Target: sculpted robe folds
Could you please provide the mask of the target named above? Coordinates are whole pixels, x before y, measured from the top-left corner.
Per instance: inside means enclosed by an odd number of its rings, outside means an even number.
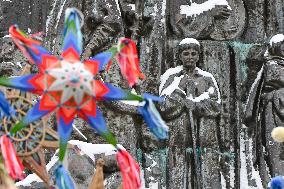
[[[165,102],[161,108],[166,119],[171,120],[169,124],[170,129],[169,150],[169,160],[168,164],[171,177],[168,178],[169,188],[204,188],[204,186],[211,186],[211,188],[221,188],[218,167],[218,146],[216,134],[216,119],[212,119],[217,117],[220,107],[220,95],[217,83],[211,74],[198,68],[194,69],[195,75],[193,79],[186,75],[183,75],[181,66],[178,67],[169,69],[164,75],[170,75],[166,78],[164,77],[160,87],[160,94],[163,96],[167,96]],[[187,108],[184,102],[186,98],[195,102],[195,108],[191,110]],[[213,127],[204,127],[203,122],[205,122]],[[169,74],[172,72],[177,72],[173,74]],[[206,161],[210,159],[212,161]]]
[[[280,57],[274,57],[267,61],[258,74],[258,76],[252,87],[246,109],[245,123],[249,128],[254,137],[254,163],[258,166],[263,182],[270,180],[270,176],[275,176],[283,174],[284,170],[284,151],[283,144],[274,142],[271,136],[271,132],[275,127],[284,126],[284,59]]]

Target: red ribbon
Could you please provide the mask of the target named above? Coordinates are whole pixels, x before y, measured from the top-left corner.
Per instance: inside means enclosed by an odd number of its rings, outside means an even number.
[[[122,175],[123,187],[123,189],[138,189],[141,185],[140,173],[140,169],[138,164],[132,157],[128,152],[120,148],[116,156],[117,161]]]
[[[137,83],[139,78],[142,79],[146,78],[145,77],[141,71],[139,65],[139,61],[138,54],[135,42],[129,39],[125,38],[122,38],[119,43],[123,45],[122,49],[120,49],[120,51],[117,57],[121,71],[123,76],[127,79],[128,83],[131,87]]]
[[[7,135],[3,135],[0,139],[1,151],[4,162],[4,165],[8,173],[14,180],[19,179],[21,180],[25,178],[25,174],[23,173],[24,169],[24,167],[19,159],[16,154],[16,151],[10,139]]]

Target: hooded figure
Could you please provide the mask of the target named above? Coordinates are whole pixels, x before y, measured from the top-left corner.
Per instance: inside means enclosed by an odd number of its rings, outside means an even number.
[[[271,135],[272,130],[276,127],[283,126],[284,124],[284,34],[277,34],[271,38],[268,49],[265,55],[266,60],[260,71],[259,71],[250,91],[246,106],[244,122],[249,129],[251,135],[254,140],[253,147],[254,164],[259,171],[263,183],[268,183],[271,177],[283,174],[284,172],[284,145],[281,143],[274,142]]]

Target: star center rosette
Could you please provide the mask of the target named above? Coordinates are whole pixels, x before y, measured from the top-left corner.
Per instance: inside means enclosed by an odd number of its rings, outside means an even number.
[[[99,73],[105,69],[110,63],[112,58],[117,56],[124,76],[128,81],[130,86],[136,84],[139,78],[145,78],[139,69],[137,50],[134,42],[129,39],[121,39],[118,45],[87,60],[81,61],[80,56],[82,52],[82,36],[81,29],[82,13],[73,7],[66,10],[63,35],[63,44],[61,56],[57,57],[53,55],[40,45],[41,43],[23,32],[15,25],[11,26],[9,31],[12,38],[15,43],[32,64],[34,64],[38,67],[39,73],[29,75],[5,78],[0,78],[0,85],[18,89],[22,91],[29,92],[42,96],[37,103],[27,112],[26,116],[15,125],[10,134],[14,134],[31,123],[40,119],[54,112],[56,112],[57,128],[60,139],[59,160],[63,161],[67,146],[67,143],[72,131],[72,125],[75,118],[80,117],[85,121],[112,145],[117,146],[116,139],[106,126],[106,123],[100,110],[97,106],[97,101],[108,101],[125,100],[146,101],[144,108],[140,109],[140,113],[146,120],[152,132],[160,139],[167,139],[168,128],[162,120],[152,102],[162,100],[157,97],[149,95],[140,96],[114,86],[99,79]],[[123,162],[129,162],[130,166],[135,165],[133,170],[136,176],[134,177],[128,175],[124,182],[130,183],[135,182],[132,188],[138,188],[140,185],[140,170],[128,153],[119,150],[118,161]],[[73,181],[68,176],[67,172],[61,164],[59,164],[56,174],[60,181],[58,185],[60,189],[71,188],[75,188],[74,184],[65,184]],[[125,179],[125,170],[121,170]],[[134,169],[139,172],[137,175]],[[120,161],[121,157],[125,160]],[[123,168],[128,166],[120,166]]]

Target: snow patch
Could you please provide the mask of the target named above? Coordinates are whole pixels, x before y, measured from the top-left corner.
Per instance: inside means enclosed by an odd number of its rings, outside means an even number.
[[[165,19],[166,9],[166,0],[163,0],[162,5],[161,18],[162,16],[161,23],[165,23]]]
[[[121,10],[120,9],[118,0],[115,0],[117,7],[117,8],[119,12],[119,16],[121,16]]]
[[[21,63],[22,62],[16,62],[16,65],[21,68],[23,67]]]
[[[278,43],[284,41],[284,35],[282,34],[278,34],[276,35],[275,35],[271,38],[269,43],[272,48],[272,46],[273,44]]]
[[[222,189],[226,189],[226,181],[224,177],[222,172],[220,172],[221,178],[221,185]]]
[[[183,14],[187,16],[188,17],[195,16],[207,11],[208,11],[212,9],[216,7],[214,6],[221,5],[226,5],[229,10],[233,10],[232,9],[229,5],[227,1],[228,0],[209,0],[205,2],[200,4],[194,3],[193,3],[190,5],[181,5],[180,8],[180,14]]]
[[[262,65],[262,67],[258,73],[257,72],[257,76],[252,85],[250,89],[248,97],[246,102],[244,110],[245,109],[246,110],[248,104],[250,99],[250,95],[251,95],[255,87],[255,86],[261,78],[262,73],[263,73],[264,68]]]
[[[129,4],[126,6],[130,7],[132,11],[135,11],[136,9],[135,4]]]
[[[216,89],[217,89],[217,93],[218,97],[217,103],[219,103],[220,105],[221,101],[221,96],[218,84],[216,80],[212,74],[203,70],[199,69],[201,68],[196,68],[199,74],[205,77],[210,77],[212,80]]]
[[[177,89],[184,93],[186,96],[186,94],[183,90],[178,87],[181,80],[184,76],[182,75],[178,77],[175,77],[173,82],[166,88],[163,91],[163,88],[167,80],[171,75],[176,74],[182,71],[183,67],[184,66],[176,66],[178,67],[168,69],[161,77],[160,79],[161,83],[159,87],[159,92],[160,96],[166,95],[167,96],[171,95],[174,91],[175,90]],[[214,85],[217,90],[218,100],[216,101],[219,105],[221,102],[221,96],[219,88],[216,80],[212,74],[201,69],[197,67],[195,69],[198,73],[204,77],[210,77],[212,80]],[[208,99],[210,98],[210,94],[212,94],[216,91],[215,90],[213,87],[209,87],[209,89],[198,97],[193,98],[192,94],[189,94],[187,98],[195,102],[199,102],[203,100]]]
[[[60,8],[59,12],[58,12],[56,20],[57,20],[55,27],[56,30],[58,27],[59,22],[64,8],[66,1],[67,0],[62,1],[64,2],[61,1]]]
[[[108,3],[105,5],[109,8],[113,7],[112,6],[112,5]]]
[[[186,98],[194,102],[198,102],[208,99],[210,99],[210,94],[213,94],[214,93],[214,89],[215,88],[211,87],[208,89],[209,90],[203,93],[199,96],[195,98],[193,98],[192,94],[188,94],[190,95]]]
[[[173,82],[165,89],[162,91],[161,96],[165,96],[163,95],[169,96],[177,89],[179,90],[186,95],[186,94],[183,90],[179,88],[179,84],[181,80],[184,76],[182,75],[183,76],[175,77]]]
[[[188,44],[198,44],[196,45],[200,46],[200,44],[196,39],[192,38],[186,38],[182,40],[179,44],[179,45]]]
[[[74,125],[72,125],[75,130],[86,140],[88,140],[86,136],[78,129],[74,123],[72,124]]]
[[[157,4],[154,5],[154,10],[150,15],[154,17],[156,17],[158,11]]]
[[[96,154],[100,154],[105,153],[105,155],[109,155],[116,154],[116,150],[115,147],[109,144],[96,144],[88,143],[77,140],[70,140],[69,143],[73,145],[76,145],[81,151],[82,155],[85,154],[90,157],[94,162],[95,160],[94,155]],[[16,183],[16,186],[31,186],[31,183],[36,182],[44,182],[35,174],[30,174],[23,180]],[[56,150],[55,154],[53,156],[50,161],[46,166],[48,172],[59,160],[58,154],[59,150]],[[118,145],[118,147],[125,150],[125,149],[122,145]]]
[[[82,154],[85,154],[90,157],[93,161],[95,161],[94,154],[99,154],[106,153],[104,154],[108,155],[116,154],[116,149],[113,145],[109,144],[96,144],[88,143],[77,140],[70,140],[69,143],[73,145],[75,145],[81,150]],[[124,149],[124,147],[120,145],[117,145],[121,148]]]
[[[232,188],[236,188],[234,187],[235,185],[235,170],[234,166],[230,165],[230,173],[229,171],[230,177],[230,187]]]
[[[46,34],[48,34],[49,29],[49,25],[52,17],[54,13],[57,2],[57,0],[55,0],[55,1],[52,6],[52,8],[49,15],[47,16],[46,25]]]
[[[11,35],[9,34],[7,35],[6,35],[3,37],[1,38],[11,38]]]
[[[245,126],[243,125],[240,137],[240,159],[241,163],[240,174],[241,178],[240,179],[240,188],[245,189],[263,189],[262,182],[259,172],[254,169],[253,164],[252,146],[253,144],[252,139],[248,137],[244,130],[245,128]],[[251,178],[251,179],[256,181],[256,187],[250,186],[249,187],[248,180],[248,176],[252,177]],[[252,174],[250,175],[248,175],[247,168],[248,164],[249,165],[251,166]],[[248,145],[249,150],[247,153],[246,149],[246,146]]]
[[[170,76],[178,73],[182,71],[183,70],[183,66],[176,66],[178,67],[168,69],[160,78],[160,82],[159,91],[160,96],[163,96],[161,95],[162,91],[162,90],[167,80]]]

